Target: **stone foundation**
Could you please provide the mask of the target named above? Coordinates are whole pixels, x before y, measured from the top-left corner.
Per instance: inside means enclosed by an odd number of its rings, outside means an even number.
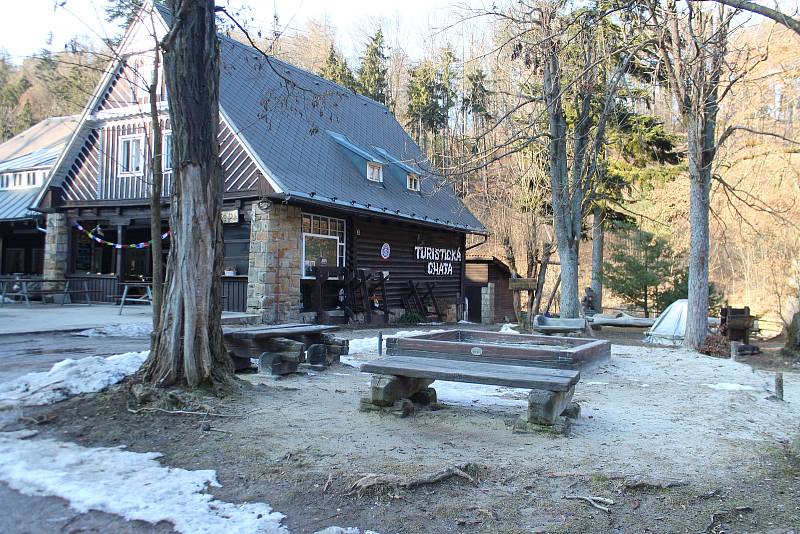
[[[276,324],[300,321],[301,296],[300,292],[301,270],[301,211],[299,207],[280,204],[274,204],[266,211],[254,204],[252,210],[247,299],[247,312],[260,315],[265,324]]]

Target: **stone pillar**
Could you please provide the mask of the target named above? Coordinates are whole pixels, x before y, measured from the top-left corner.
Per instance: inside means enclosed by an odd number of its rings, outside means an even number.
[[[493,324],[495,321],[495,283],[488,283],[487,286],[481,288],[481,324]]]
[[[266,212],[254,204],[252,210],[250,238],[247,303],[247,312],[260,315],[264,323],[275,324],[293,321],[299,321],[301,304],[300,285],[301,275],[301,254],[302,220],[300,207],[278,204],[273,204]]]
[[[47,279],[65,279],[67,272],[68,257],[69,251],[68,243],[69,227],[66,213],[52,213],[47,215],[46,222],[47,231],[45,239],[45,255],[44,262],[43,277]]]

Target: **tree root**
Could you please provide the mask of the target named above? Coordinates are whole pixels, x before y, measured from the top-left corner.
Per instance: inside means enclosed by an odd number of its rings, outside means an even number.
[[[473,485],[477,485],[479,482],[465,471],[478,467],[474,464],[469,463],[460,465],[447,467],[436,472],[410,478],[405,478],[397,475],[368,473],[364,475],[353,484],[349,489],[348,496],[356,494],[360,497],[365,491],[384,486],[411,489],[425,485],[430,485],[438,483],[453,477],[461,478],[467,481]]]
[[[595,508],[608,513],[610,512],[610,508],[603,506],[599,503],[610,505],[614,505],[614,501],[611,499],[595,496],[569,495],[565,495],[561,498],[571,500],[580,500],[586,502]]]

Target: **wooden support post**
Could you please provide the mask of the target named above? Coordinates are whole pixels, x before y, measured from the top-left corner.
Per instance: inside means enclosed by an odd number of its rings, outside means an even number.
[[[782,372],[776,372],[775,377],[775,390],[774,394],[777,399],[783,401],[784,399],[784,385],[783,376]]]
[[[124,278],[123,261],[124,261],[122,248],[116,248],[116,271],[117,282],[120,287],[124,282]],[[116,240],[120,245],[123,241],[124,233],[124,228],[122,224],[117,224],[117,236]]]

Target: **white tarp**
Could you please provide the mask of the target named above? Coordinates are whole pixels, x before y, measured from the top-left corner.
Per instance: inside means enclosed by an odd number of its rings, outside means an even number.
[[[645,341],[651,343],[676,345],[681,344],[685,335],[687,315],[687,311],[688,299],[681,299],[674,302],[667,307],[656,320],[652,327],[645,334]]]
[[[656,320],[651,329],[645,332],[645,342],[668,345],[678,345],[682,344],[685,334],[688,311],[688,299],[680,299],[669,305]],[[718,328],[720,323],[720,318],[708,317],[708,324],[709,328]]]

